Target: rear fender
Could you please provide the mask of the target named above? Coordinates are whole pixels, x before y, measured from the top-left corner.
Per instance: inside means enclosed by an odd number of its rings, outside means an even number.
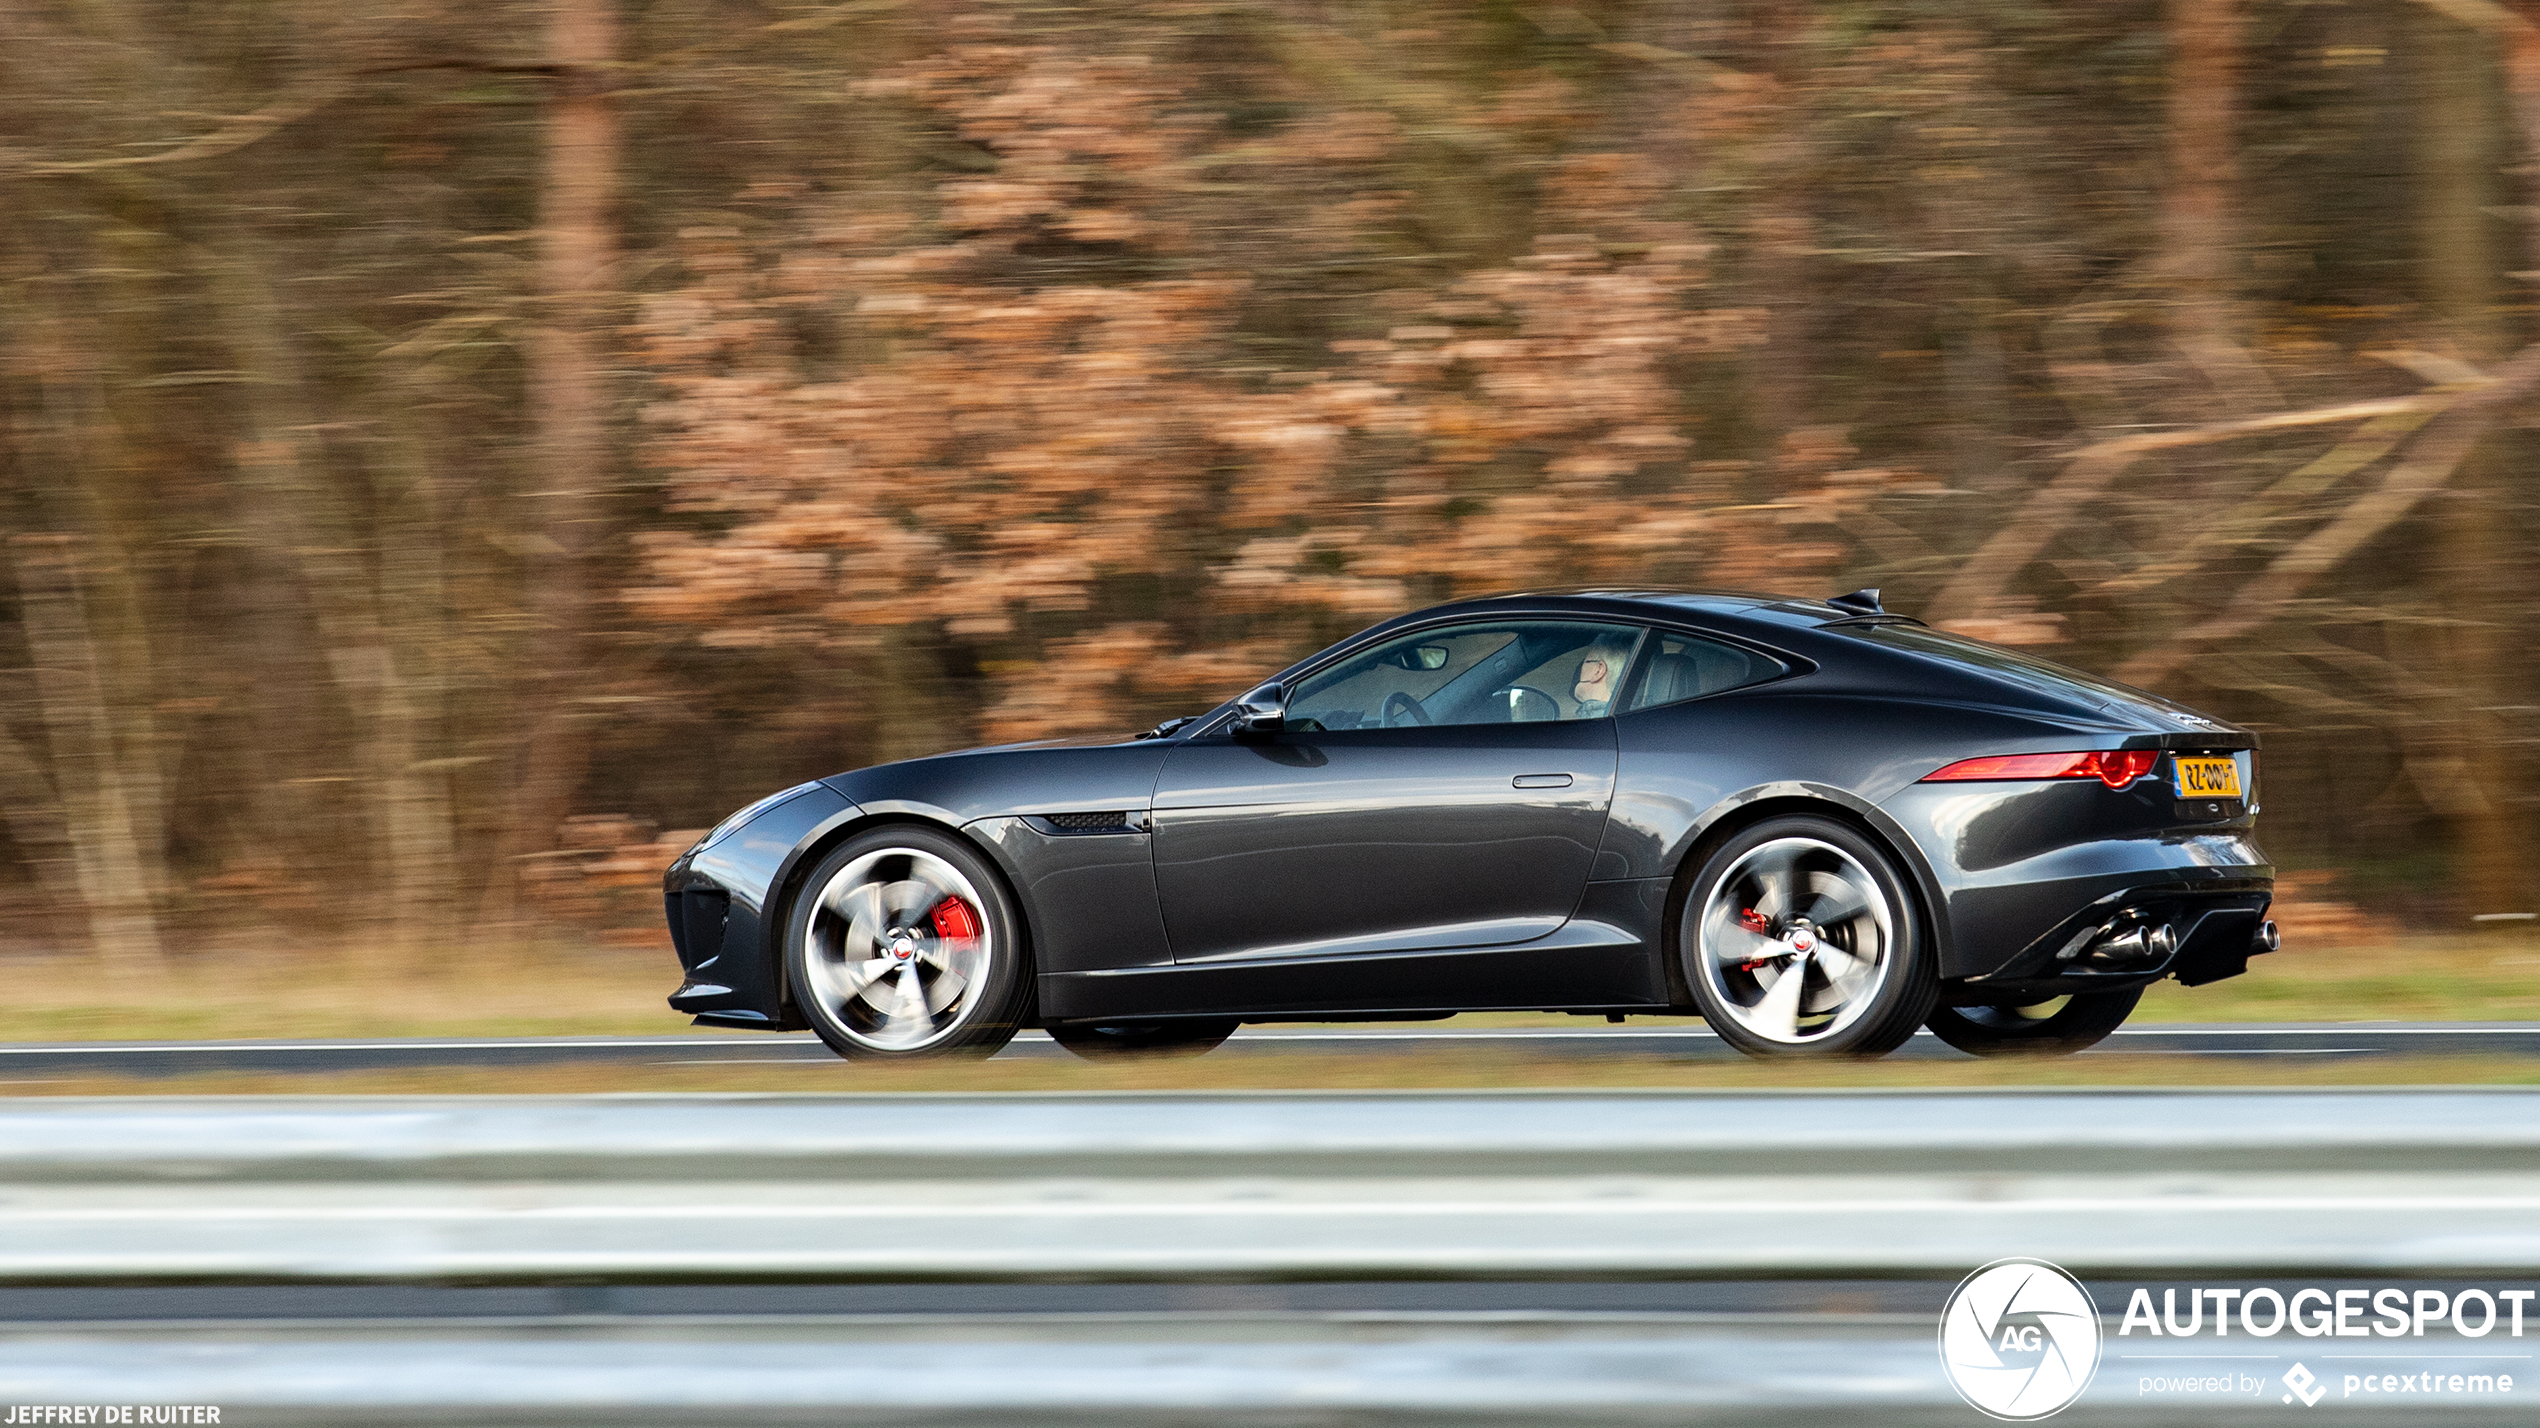
[[[1661,952],[1674,980],[1674,949],[1666,942],[1691,895],[1693,879],[1713,851],[1748,826],[1779,816],[1816,816],[1847,823],[1876,840],[1896,858],[1921,903],[1924,931],[1932,940],[1935,966],[1948,966],[1954,941],[1940,884],[1924,851],[1902,825],[1875,805],[1835,787],[1801,781],[1763,784],[1725,798],[1689,822],[1667,854],[1677,870],[1669,915],[1661,931]]]

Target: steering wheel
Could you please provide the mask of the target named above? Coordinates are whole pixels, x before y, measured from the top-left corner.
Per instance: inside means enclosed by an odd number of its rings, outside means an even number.
[[[1430,726],[1434,722],[1417,701],[1404,692],[1397,691],[1387,695],[1379,716],[1383,727]],[[1409,718],[1399,724],[1396,718],[1397,707]]]
[[[1511,685],[1492,691],[1488,698],[1492,705],[1506,709],[1506,722],[1537,722],[1557,720],[1560,716],[1559,704],[1548,694],[1531,686]]]

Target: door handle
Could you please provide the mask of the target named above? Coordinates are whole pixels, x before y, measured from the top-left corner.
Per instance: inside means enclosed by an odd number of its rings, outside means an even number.
[[[1568,774],[1526,774],[1514,776],[1512,786],[1518,788],[1564,788],[1572,785],[1573,777]]]

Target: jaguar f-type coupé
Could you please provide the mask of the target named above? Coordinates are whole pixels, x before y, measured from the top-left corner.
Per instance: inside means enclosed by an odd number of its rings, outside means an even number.
[[[1885,612],[1873,590],[1825,601],[1727,593],[1619,590],[1508,595],[1444,605],[1387,621],[1309,658],[1219,708],[1129,737],[1049,741],[923,757],[806,782],[735,812],[666,874],[668,918],[685,978],[670,1004],[707,1025],[809,1030],[852,1059],[990,1054],[1027,1026],[1086,1056],[1207,1050],[1247,1022],[1431,1019],[1480,1010],[1701,1018],[1728,1045],[1756,1057],[1885,1055],[1922,1027],[1974,1054],[2076,1051],[2113,1031],[2152,981],[2214,982],[2276,946],[2270,863],[2255,842],[2256,738],[2159,696]]]

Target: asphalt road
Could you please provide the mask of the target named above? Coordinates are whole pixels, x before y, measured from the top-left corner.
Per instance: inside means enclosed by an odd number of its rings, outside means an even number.
[[[0,1085],[100,1075],[165,1076],[220,1072],[301,1073],[544,1065],[838,1065],[809,1034],[701,1033],[652,1037],[355,1039],[250,1041],[28,1043],[0,1045]],[[1211,1055],[1494,1053],[1563,1056],[1733,1060],[1737,1056],[1698,1024],[1627,1023],[1617,1027],[1583,1019],[1577,1028],[1456,1027],[1452,1022],[1406,1026],[1303,1025],[1250,1027]],[[2355,1059],[2431,1055],[2540,1057],[2540,1023],[2163,1024],[2124,1028],[2088,1055],[2126,1054],[2227,1058],[2282,1057]],[[1025,1033],[1000,1059],[1064,1058],[1069,1055],[1040,1033]],[[1963,1055],[1923,1033],[1896,1055],[1904,1059],[1954,1060]]]

